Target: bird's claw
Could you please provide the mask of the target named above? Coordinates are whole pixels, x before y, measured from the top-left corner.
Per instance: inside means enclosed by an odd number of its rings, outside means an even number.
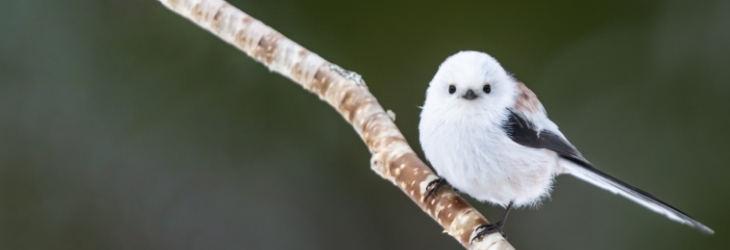
[[[439,189],[445,185],[448,185],[448,182],[443,178],[438,178],[428,183],[427,187],[426,188],[426,194],[424,197],[423,201],[425,202],[429,199],[428,198],[437,193]]]
[[[472,241],[479,239],[481,239],[485,236],[493,233],[498,232],[506,239],[507,239],[507,235],[504,231],[504,225],[500,219],[500,221],[494,224],[485,224],[481,225],[474,230],[478,231],[478,233],[472,239]]]

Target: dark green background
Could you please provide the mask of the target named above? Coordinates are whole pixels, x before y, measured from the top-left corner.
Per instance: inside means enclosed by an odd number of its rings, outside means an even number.
[[[288,80],[269,71],[229,45],[151,0],[104,0],[94,1],[4,0],[0,2],[0,249],[462,249],[458,244],[396,188],[370,171],[368,150],[350,126],[333,109]],[[397,124],[418,153],[418,117],[428,83],[441,61],[454,52],[468,49],[488,52],[535,91],[564,134],[598,167],[661,198],[718,231],[711,238],[628,201],[570,177],[558,177],[552,196],[539,207],[514,211],[507,226],[510,242],[519,249],[727,249],[730,215],[730,1],[354,1],[234,0],[230,2],[330,61],[362,74],[382,105],[397,113]],[[472,201],[489,218],[495,220],[503,210]]]

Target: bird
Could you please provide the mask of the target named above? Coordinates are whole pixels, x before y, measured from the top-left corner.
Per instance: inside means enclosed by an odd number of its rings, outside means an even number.
[[[555,123],[549,119],[545,109],[536,96],[527,86],[505,70],[496,59],[486,53],[475,51],[461,51],[449,57],[441,64],[426,90],[426,98],[420,115],[419,138],[425,156],[440,177],[428,183],[424,202],[442,187],[447,185],[480,201],[500,206],[506,209],[500,220],[493,224],[484,224],[476,228],[477,233],[473,240],[497,232],[506,236],[503,229],[509,212],[514,208],[537,205],[543,198],[548,197],[556,175],[567,174],[629,199],[672,220],[688,225],[706,234],[714,234],[713,230],[677,209],[646,192],[609,175],[593,166],[566,138]]]

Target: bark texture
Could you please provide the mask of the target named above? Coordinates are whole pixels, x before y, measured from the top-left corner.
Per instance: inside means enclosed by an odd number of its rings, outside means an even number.
[[[483,216],[449,188],[443,188],[425,203],[423,199],[428,183],[438,177],[416,156],[392,120],[395,116],[387,113],[368,90],[363,79],[357,74],[330,63],[287,38],[273,29],[222,0],[160,0],[165,6],[209,31],[241,50],[270,69],[289,78],[331,105],[354,127],[372,153],[371,166],[374,171],[383,178],[390,181],[398,187],[444,228],[444,232],[452,236],[468,249],[495,250],[514,249],[498,232],[472,242],[476,227],[488,222]]]

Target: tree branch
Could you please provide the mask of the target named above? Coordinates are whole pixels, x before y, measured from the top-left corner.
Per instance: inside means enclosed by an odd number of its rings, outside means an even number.
[[[449,188],[444,188],[425,203],[423,199],[428,183],[438,177],[417,157],[391,119],[369,91],[361,77],[355,73],[343,69],[327,61],[290,40],[271,28],[222,0],[159,0],[167,7],[192,21],[243,51],[272,70],[289,78],[331,105],[352,125],[364,141],[372,154],[371,166],[374,171],[397,186],[467,249],[492,250],[514,249],[499,233],[491,234],[480,240],[470,241],[476,234],[475,227],[488,222],[483,216]]]

